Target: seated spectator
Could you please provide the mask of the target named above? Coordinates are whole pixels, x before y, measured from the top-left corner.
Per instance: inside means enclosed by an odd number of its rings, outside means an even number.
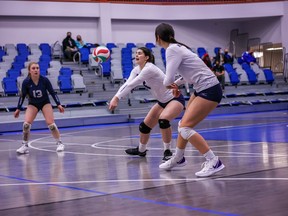
[[[224,63],[224,57],[223,50],[220,48],[219,48],[217,53],[215,57],[212,59],[214,60],[213,63],[214,64],[217,62],[215,61],[219,61],[221,65]]]
[[[203,62],[212,70],[212,66],[213,68],[212,63],[210,57],[208,54],[209,53],[205,53],[202,57]]]
[[[226,49],[224,50],[223,59],[223,64],[227,64],[227,63],[232,65],[234,61],[234,57],[229,54],[228,49]]]
[[[75,42],[78,49],[80,49],[84,47],[88,47],[87,43],[82,39],[81,35],[77,35],[76,40]]]
[[[67,36],[66,37],[62,42],[63,49],[64,55],[68,60],[73,60],[73,58],[74,54],[78,51],[75,41],[72,38],[72,34],[71,32],[67,32]]]
[[[256,59],[254,55],[254,51],[255,50],[251,49],[250,50],[243,53],[242,56],[242,60],[248,64],[251,65],[255,63],[256,63]]]
[[[225,89],[225,70],[223,66],[222,66],[218,60],[216,60],[215,64],[212,69],[212,70],[216,76],[221,85],[223,90]]]

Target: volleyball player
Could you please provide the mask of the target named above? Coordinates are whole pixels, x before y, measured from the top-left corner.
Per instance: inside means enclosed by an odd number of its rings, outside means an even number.
[[[22,145],[16,152],[20,154],[24,154],[28,153],[28,144],[31,126],[39,111],[41,110],[48,126],[52,134],[56,141],[56,151],[59,152],[64,150],[64,145],[60,138],[60,133],[54,121],[53,109],[49,99],[48,91],[52,97],[57,105],[60,113],[64,113],[64,109],[61,105],[59,99],[54,91],[50,82],[46,77],[41,76],[38,63],[32,62],[28,65],[28,70],[29,72],[27,78],[23,81],[20,95],[16,111],[14,113],[14,117],[17,118],[19,117],[20,111],[26,96],[28,97],[28,105],[25,114],[25,119],[23,125],[23,138]]]
[[[138,147],[127,149],[125,152],[130,155],[138,155],[142,157],[146,157],[147,145],[150,136],[150,132],[158,123],[161,131],[164,148],[163,162],[171,158],[172,154],[171,150],[172,132],[170,122],[181,114],[180,113],[184,110],[185,102],[184,98],[181,94],[175,98],[173,95],[172,90],[166,88],[163,84],[165,76],[164,72],[159,69],[154,63],[154,57],[149,49],[145,47],[142,47],[137,49],[135,58],[137,66],[132,70],[128,79],[121,87],[109,103],[109,109],[114,110],[118,105],[119,100],[127,95],[136,87],[143,84],[158,101],[150,110],[143,121],[139,124],[140,138]]]
[[[173,27],[163,22],[156,27],[155,32],[156,42],[165,49],[166,59],[166,76],[164,80],[164,85],[173,90],[173,94],[177,95],[179,92],[178,86],[185,81],[192,85],[195,90],[194,94],[190,97],[184,114],[178,126],[178,134],[176,150],[175,154],[171,159],[164,163],[160,164],[159,169],[170,170],[174,167],[181,166],[186,163],[184,155],[186,145],[188,141],[202,154],[203,154],[206,160],[202,165],[202,169],[194,174],[199,177],[206,177],[212,175],[221,170],[225,167],[217,156],[213,152],[203,137],[193,129],[194,127],[206,117],[211,111],[215,109],[222,99],[222,89],[217,78],[213,73],[198,56],[191,51],[186,45],[176,41]],[[182,77],[175,81],[175,75],[178,72]]]

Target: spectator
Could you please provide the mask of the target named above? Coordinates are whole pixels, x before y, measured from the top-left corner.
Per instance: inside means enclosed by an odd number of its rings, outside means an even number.
[[[212,69],[212,70],[216,76],[222,87],[222,90],[226,89],[225,88],[225,70],[223,66],[222,66],[218,60],[216,60],[215,64]]]
[[[81,35],[77,35],[76,40],[75,42],[78,49],[80,49],[84,47],[88,47],[87,43],[82,39]]]
[[[253,49],[249,49],[249,51],[244,52],[242,55],[242,60],[248,64],[251,65],[255,63],[256,63],[256,59],[254,55],[254,51]]]
[[[227,48],[226,50],[225,48],[223,58],[223,63],[226,64],[227,64],[227,63],[232,65],[234,61],[234,60],[233,56],[230,55]]]
[[[222,65],[224,62],[224,56],[223,52],[221,48],[219,48],[215,57],[214,56],[214,60],[213,64],[217,63],[216,62],[216,61],[220,61],[218,62]]]
[[[75,42],[72,38],[72,34],[71,32],[67,32],[67,36],[66,37],[63,41],[62,43],[64,55],[68,60],[73,60],[74,53],[75,54],[78,50]]]
[[[208,53],[205,53],[202,57],[203,62],[207,65],[205,66],[209,66],[207,67],[210,68],[212,71],[212,66],[213,68],[212,63],[210,57]]]

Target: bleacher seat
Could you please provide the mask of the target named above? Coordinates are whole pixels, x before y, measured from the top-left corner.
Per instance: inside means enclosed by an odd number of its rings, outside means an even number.
[[[86,66],[89,62],[89,56],[90,52],[89,48],[81,48],[79,51],[80,55],[80,59],[79,60],[80,64],[85,64]]]
[[[244,63],[241,64],[242,67],[247,74],[249,81],[250,84],[256,84],[258,82],[256,73],[252,70],[248,64],[244,62]]]
[[[61,92],[65,93],[69,93],[71,92],[73,88],[72,83],[71,76],[67,76],[62,75],[58,76],[59,85],[60,89]]]
[[[51,83],[52,86],[55,92],[60,92],[59,82],[58,79],[58,75],[56,76],[47,75],[46,77],[48,78]]]
[[[73,72],[70,68],[66,67],[62,67],[59,72],[61,74],[59,75],[66,76],[70,76],[74,73]]]
[[[47,43],[40,43],[39,47],[42,53],[42,54],[51,56],[52,52],[51,54],[51,50],[52,50],[50,45]]]
[[[75,74],[71,75],[72,84],[73,88],[74,91],[79,92],[85,92],[86,90],[86,84],[85,86],[84,81],[83,76],[82,76],[79,74]]]
[[[16,78],[14,78],[4,77],[3,79],[3,83],[4,93],[6,96],[15,95],[19,94],[18,93],[17,81]]]
[[[111,67],[111,69],[110,79],[111,83],[121,82],[119,83],[123,82],[123,73],[120,67],[116,67],[118,68],[114,68],[112,69]]]
[[[21,71],[18,69],[9,69],[7,72],[7,77],[15,79],[17,79],[17,77],[21,75]]]
[[[197,49],[197,53],[200,58],[202,58],[203,55],[207,53],[206,49],[203,47],[198,47]]]
[[[229,74],[230,82],[231,84],[237,86],[240,81],[237,73],[233,67],[231,66],[233,65],[226,63],[228,64],[223,64],[225,71]]]

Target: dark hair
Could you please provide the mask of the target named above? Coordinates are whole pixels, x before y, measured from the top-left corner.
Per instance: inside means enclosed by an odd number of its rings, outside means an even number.
[[[151,62],[151,63],[155,64],[155,60],[154,56],[151,51],[151,50],[145,47],[139,47],[138,49],[142,50],[144,54],[144,55],[149,57],[147,61],[147,62]]]
[[[155,37],[157,41],[157,36],[159,36],[161,40],[162,40],[169,43],[176,43],[184,46],[190,50],[192,49],[188,46],[180,42],[176,41],[175,37],[175,33],[173,27],[170,25],[166,23],[162,23],[158,25],[155,30]]]

